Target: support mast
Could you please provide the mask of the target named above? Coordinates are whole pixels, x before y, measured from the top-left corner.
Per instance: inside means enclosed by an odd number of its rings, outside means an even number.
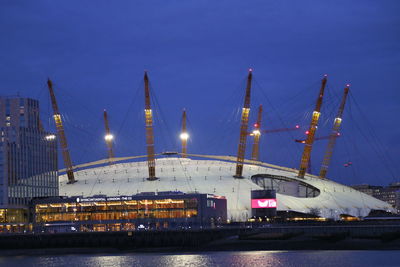
[[[104,108],[103,116],[104,118],[105,132],[106,130],[105,140],[107,145],[108,155],[109,162],[112,163],[114,157],[113,146],[113,141],[114,137],[110,132],[108,117],[107,112]]]
[[[146,179],[152,181],[157,179],[155,175],[155,164],[154,145],[153,124],[153,120],[152,111],[150,103],[150,96],[149,81],[148,76],[146,71],[145,70],[144,79],[145,101],[145,119],[146,137],[148,165],[149,177]]]
[[[336,117],[334,121],[333,129],[332,130],[324,157],[320,171],[319,177],[322,178],[326,178],[326,176],[329,166],[330,162],[333,152],[337,137],[338,137],[340,133],[339,131],[341,126],[342,118],[343,113],[347,97],[349,90],[350,85],[348,83],[344,89],[344,92],[338,112]]]
[[[260,127],[261,129],[262,113],[262,105],[260,105],[258,110],[258,114],[257,121],[254,125],[254,129],[252,133],[254,137],[254,141],[252,149],[252,160],[257,161],[259,160],[259,142],[261,134]]]
[[[186,111],[184,108],[182,116],[182,131],[180,135],[180,138],[182,142],[182,158],[186,158],[187,156],[187,141],[189,137],[188,132],[187,134],[186,117]]]
[[[240,135],[237,158],[236,171],[235,175],[232,177],[239,178],[243,178],[242,174],[243,172],[243,166],[246,147],[246,141],[248,133],[247,131],[248,129],[248,123],[250,108],[251,83],[252,81],[252,69],[249,69],[249,71],[247,81],[246,90],[243,109],[242,110],[241,122]]]
[[[320,111],[322,104],[324,92],[327,81],[327,75],[324,75],[319,93],[317,100],[315,109],[312,115],[312,118],[309,129],[302,156],[301,161],[298,177],[303,178],[304,178],[307,169],[309,164],[310,158],[316,130],[318,125],[318,121],[320,116]]]
[[[71,184],[76,182],[74,175],[71,158],[69,152],[65,133],[61,117],[59,110],[54,92],[53,87],[52,80],[48,79],[47,83],[51,99],[53,111],[53,117],[55,121],[58,137],[62,151],[62,154],[67,175],[68,179],[68,184]]]

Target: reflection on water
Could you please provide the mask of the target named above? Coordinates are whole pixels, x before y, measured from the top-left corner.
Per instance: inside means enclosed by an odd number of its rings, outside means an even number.
[[[25,267],[34,266],[89,266],[87,267],[98,266],[104,267],[113,266],[173,266],[255,266],[259,267],[266,266],[361,266],[400,266],[399,251],[254,251],[236,252],[209,252],[176,254],[152,253],[133,253],[106,255],[87,254],[81,255],[27,256],[0,257],[0,266],[21,266]]]

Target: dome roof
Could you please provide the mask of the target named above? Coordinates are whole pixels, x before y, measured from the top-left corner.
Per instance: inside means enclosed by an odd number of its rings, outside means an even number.
[[[245,161],[243,172],[244,179],[237,179],[233,178],[235,166],[234,158],[226,156],[207,156],[215,159],[211,160],[201,160],[185,158],[162,158],[156,160],[156,175],[159,179],[152,181],[147,181],[148,174],[147,161],[119,163],[97,167],[91,167],[102,161],[82,165],[83,169],[75,171],[76,183],[68,184],[66,175],[59,175],[60,195],[64,196],[82,196],[105,195],[109,196],[130,195],[145,192],[176,191],[187,193],[193,192],[214,194],[226,197],[228,206],[228,218],[237,221],[243,221],[251,216],[251,190],[263,189],[257,181],[257,177],[263,182],[277,191],[277,210],[289,210],[307,213],[318,211],[321,216],[329,218],[338,218],[339,214],[349,214],[355,216],[366,216],[371,209],[393,210],[391,205],[349,187],[326,179],[321,179],[315,176],[307,174],[304,179],[298,178],[296,170],[259,162]]]

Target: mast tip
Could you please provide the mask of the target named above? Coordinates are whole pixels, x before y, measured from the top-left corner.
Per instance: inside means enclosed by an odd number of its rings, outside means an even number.
[[[254,70],[251,68],[249,68],[248,71],[251,72]]]

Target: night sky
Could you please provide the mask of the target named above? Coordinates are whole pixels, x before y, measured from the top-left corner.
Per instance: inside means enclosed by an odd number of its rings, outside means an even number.
[[[110,124],[115,137],[115,152],[117,156],[145,155],[143,76],[144,70],[148,70],[151,83],[155,121],[155,147],[157,152],[179,150],[179,136],[182,108],[188,111],[190,140],[188,150],[192,153],[223,155],[236,155],[239,133],[239,123],[247,70],[253,68],[254,78],[252,98],[251,124],[255,121],[257,105],[262,104],[264,108],[263,129],[278,129],[301,125],[301,131],[264,134],[261,140],[261,160],[298,169],[303,145],[294,142],[294,138],[304,138],[323,75],[328,74],[328,85],[317,136],[323,137],[329,134],[345,84],[351,83],[351,93],[344,113],[342,134],[337,143],[328,177],[345,184],[386,184],[399,180],[400,136],[399,118],[400,112],[400,4],[399,0],[277,1],[264,0],[256,1],[99,1],[28,1],[0,0],[0,94],[4,96],[17,95],[40,99],[42,119],[46,128],[54,131],[46,82],[47,76],[53,80],[61,111],[63,116],[74,164],[106,158],[102,113],[104,108],[109,111]],[[318,173],[327,140],[316,141],[312,157],[312,171]],[[351,161],[351,167],[343,166]]]

